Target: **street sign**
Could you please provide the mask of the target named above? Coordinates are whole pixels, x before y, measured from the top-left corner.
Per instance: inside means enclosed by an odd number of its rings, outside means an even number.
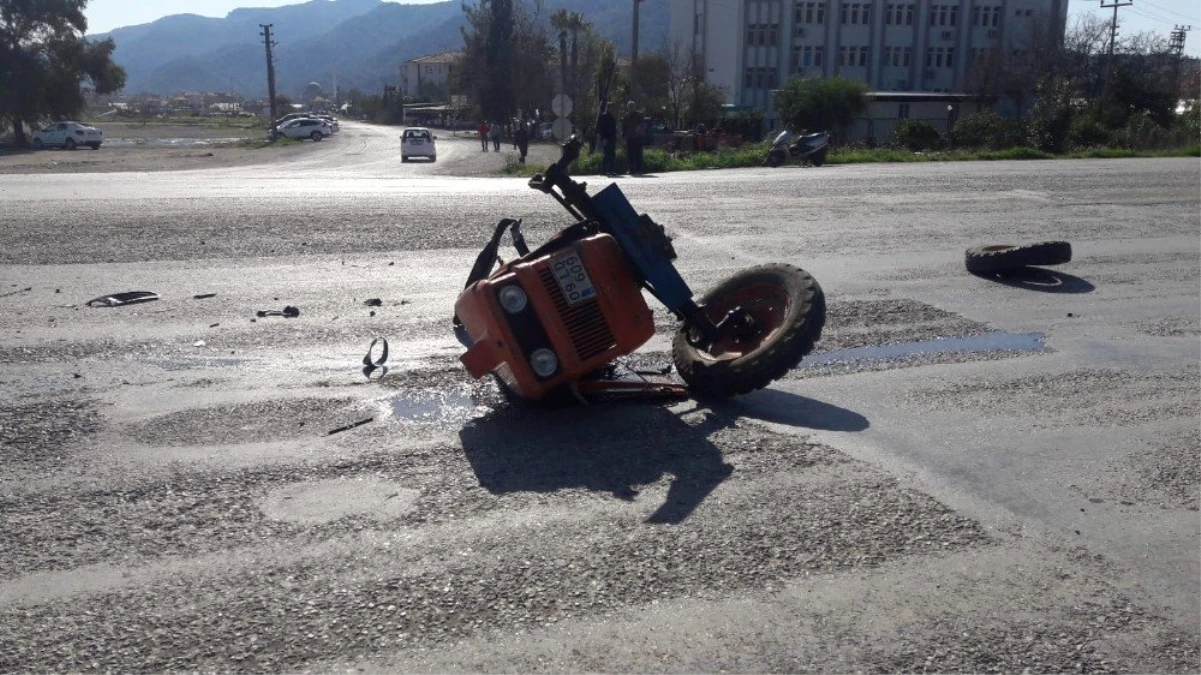
[[[553,124],[552,130],[557,140],[565,140],[571,135],[572,129],[572,125],[568,119],[559,118]]]
[[[557,94],[552,100],[551,108],[553,113],[558,117],[565,118],[569,116],[573,110],[573,103],[570,97],[563,94]]]

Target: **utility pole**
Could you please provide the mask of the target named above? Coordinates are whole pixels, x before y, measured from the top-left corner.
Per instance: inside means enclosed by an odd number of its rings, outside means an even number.
[[[268,85],[269,104],[271,125],[278,118],[277,109],[274,66],[273,59],[272,48],[275,44],[272,39],[271,30],[274,24],[259,24],[263,31],[261,34],[264,39],[266,54]]]
[[[630,78],[634,92],[637,93],[637,71],[639,48],[639,21],[640,5],[644,0],[633,0],[632,31],[632,48],[630,74]]]
[[[1119,8],[1133,5],[1133,0],[1128,0],[1125,2],[1116,1],[1110,5],[1106,5],[1105,0],[1101,0],[1100,8],[1113,8],[1113,16],[1111,24],[1111,37],[1108,50],[1107,83],[1112,81],[1114,66],[1115,49],[1117,29],[1118,11]]]
[[[1170,36],[1169,52],[1174,56],[1173,70],[1174,76],[1174,83],[1176,87],[1178,96],[1181,83],[1181,70],[1183,65],[1185,40],[1187,32],[1191,30],[1191,26],[1186,26],[1176,25]]]

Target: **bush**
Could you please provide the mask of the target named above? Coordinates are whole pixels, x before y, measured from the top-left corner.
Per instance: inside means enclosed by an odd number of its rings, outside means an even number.
[[[1068,141],[1069,132],[1074,115],[1073,100],[1073,91],[1070,83],[1060,77],[1048,77],[1038,84],[1037,91],[1038,97],[1030,114],[1029,135],[1031,145],[1045,152],[1060,153],[1065,151]]]
[[[940,141],[940,134],[930,123],[920,120],[906,119],[898,122],[894,127],[893,132],[898,142],[913,151],[922,151],[936,147]]]
[[[1196,145],[1201,138],[1201,104],[1194,102],[1176,117],[1174,127],[1183,145]]]
[[[1095,115],[1081,115],[1072,119],[1068,134],[1068,140],[1071,147],[1077,149],[1109,146],[1112,141],[1112,135],[1109,130]]]
[[[1004,118],[991,111],[983,111],[963,118],[957,122],[948,135],[948,139],[953,146],[964,148],[985,148],[993,150],[1003,150],[1023,145],[1027,134],[1024,123],[1020,118]]]
[[[1171,136],[1168,130],[1157,124],[1149,111],[1144,110],[1130,116],[1125,127],[1116,133],[1123,147],[1135,150],[1160,149],[1171,145]]]

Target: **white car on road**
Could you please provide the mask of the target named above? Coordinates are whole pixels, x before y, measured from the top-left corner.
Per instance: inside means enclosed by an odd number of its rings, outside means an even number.
[[[324,120],[313,118],[297,118],[278,126],[275,132],[277,136],[294,139],[310,138],[315,141],[320,141],[334,133],[329,123]]]
[[[73,150],[79,146],[88,146],[94,150],[98,150],[103,140],[103,132],[94,127],[73,121],[65,121],[54,123],[39,131],[34,132],[32,141],[35,148],[40,149],[50,147],[62,147],[68,150]]]
[[[435,142],[436,138],[429,129],[421,127],[409,127],[401,134],[401,152],[402,162],[406,162],[413,157],[425,157],[436,162],[436,147]]]

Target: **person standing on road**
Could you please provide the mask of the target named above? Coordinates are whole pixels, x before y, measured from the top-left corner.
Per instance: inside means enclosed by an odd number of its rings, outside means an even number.
[[[615,156],[617,137],[617,125],[616,120],[606,104],[597,121],[597,135],[600,139],[602,155],[601,173],[608,176],[615,175]]]
[[[634,101],[629,101],[627,105],[627,113],[622,122],[622,133],[626,145],[629,175],[640,175],[644,173],[642,146],[642,140],[644,116],[637,109]]]
[[[492,140],[495,152],[500,152],[501,132],[501,127],[499,122],[494,121],[491,126],[490,131],[490,136]]]
[[[529,129],[526,121],[518,121],[514,136],[514,142],[520,154],[519,162],[525,165],[529,144]]]
[[[477,133],[482,145],[482,151],[486,152],[488,149],[488,136],[490,128],[486,120],[481,122],[477,129]]]

